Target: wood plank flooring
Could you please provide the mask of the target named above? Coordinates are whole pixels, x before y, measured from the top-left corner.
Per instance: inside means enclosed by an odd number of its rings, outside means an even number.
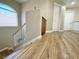
[[[48,33],[43,36],[42,39],[30,45],[26,48],[25,48],[17,55],[16,56],[16,57],[10,59],[79,59],[79,34],[74,32],[54,32],[52,33]]]

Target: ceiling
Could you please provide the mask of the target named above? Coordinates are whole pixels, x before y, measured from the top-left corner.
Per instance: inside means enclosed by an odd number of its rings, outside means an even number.
[[[79,5],[79,0],[61,0],[61,1],[65,2],[67,7],[75,7]],[[74,2],[76,3],[72,5],[72,2]]]
[[[66,5],[68,7],[75,7],[79,5],[79,0],[60,0],[63,1]],[[29,1],[27,0],[16,0],[17,2],[22,3]],[[71,4],[73,1],[77,2],[73,5]]]

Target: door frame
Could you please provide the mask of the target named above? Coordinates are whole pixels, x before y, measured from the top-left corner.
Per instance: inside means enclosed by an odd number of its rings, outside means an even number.
[[[54,5],[54,6],[58,6],[59,8],[59,19],[60,20],[61,8],[61,5],[55,2]],[[54,22],[54,14],[55,8],[53,11],[53,24]],[[59,30],[56,31],[60,31],[60,21],[59,22],[59,23],[58,27],[59,25]],[[54,31],[53,28],[54,25],[52,25],[52,31]]]

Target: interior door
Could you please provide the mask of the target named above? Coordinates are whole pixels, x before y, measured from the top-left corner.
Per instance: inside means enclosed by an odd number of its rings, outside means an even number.
[[[54,5],[54,10],[53,23],[53,31],[59,31],[60,27],[59,20],[60,8],[58,5]]]
[[[73,25],[72,22],[73,22],[74,12],[72,11],[66,11],[65,13],[64,26],[64,30],[71,30]]]

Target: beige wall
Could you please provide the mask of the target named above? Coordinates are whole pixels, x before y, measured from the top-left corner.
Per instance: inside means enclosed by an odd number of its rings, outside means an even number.
[[[61,8],[60,19],[61,20],[60,23],[60,30],[64,30],[64,20],[66,8],[65,6],[61,6]]]
[[[23,8],[22,13],[22,17],[23,23],[25,19],[26,21],[26,19],[25,15],[26,11],[35,10],[40,10],[40,18],[41,20],[42,16],[46,18],[47,19],[47,23],[46,30],[48,31],[52,31],[53,21],[53,14],[54,6],[54,2],[55,2],[61,5],[61,11],[60,17],[62,22],[61,22],[60,26],[61,24],[61,29],[63,29],[63,25],[64,17],[64,8],[63,10],[62,6],[66,4],[58,0],[29,0],[29,1],[23,4],[22,7],[23,7],[22,10]],[[41,22],[40,21],[40,23],[41,23]]]
[[[0,49],[2,49],[6,47],[13,47],[14,46],[14,42],[12,34],[13,33],[16,31],[17,27],[0,27]],[[18,3],[12,0],[0,0],[0,3],[4,3],[10,6],[16,10],[18,15],[18,23],[20,27],[21,25],[21,5]]]
[[[74,13],[74,21],[79,21],[79,7],[77,7],[73,9]]]
[[[52,30],[52,20],[53,8],[53,3],[52,5],[53,1],[51,0],[29,0],[29,1],[23,4],[23,21],[25,18],[24,19],[25,14],[24,16],[25,11],[33,10],[37,9],[38,10],[39,8],[40,12],[40,19],[42,19],[42,16],[46,18],[47,20],[47,29],[48,31]]]
[[[79,7],[75,7],[73,8],[69,8],[65,9],[68,10],[74,11],[74,21],[79,21]]]
[[[22,18],[23,24],[25,20],[26,24],[26,31],[24,32],[26,32],[25,36],[25,40],[26,42],[31,40],[41,35],[41,25],[40,12],[39,8],[36,7],[40,6],[38,4],[39,2],[37,1],[36,3],[36,0],[29,0],[29,1],[23,4],[22,7],[23,7],[22,14]],[[37,2],[38,2],[38,3],[37,3]]]
[[[77,6],[78,7],[68,8],[67,9],[67,10],[74,11],[74,18],[73,25],[73,29],[71,30],[78,31],[79,31],[79,22],[75,22],[75,21],[79,21],[79,7]]]
[[[77,21],[78,20],[79,22],[79,7],[77,8],[75,8],[74,11],[74,20]]]
[[[25,40],[26,42],[31,40],[35,38],[40,36],[41,35],[41,31],[40,22],[41,21],[40,18],[39,10],[34,10],[36,11],[27,11],[26,14],[26,19],[27,17],[26,22],[26,33],[25,38],[26,36]]]
[[[54,7],[54,2],[55,2],[61,5],[62,6],[66,4],[61,1],[57,0],[29,0],[28,2],[23,4],[23,11],[25,11],[26,9],[26,11],[30,10],[39,9],[40,11],[40,18],[41,20],[42,16],[46,18],[47,20],[47,24],[46,29],[47,31],[51,31],[52,30],[53,20],[53,9],[54,11],[53,7],[54,9],[53,5]],[[25,16],[24,13],[26,12],[23,12],[23,18],[22,20],[26,19],[24,17]],[[62,15],[64,11],[61,9],[62,10],[61,14],[62,17],[61,17],[63,20],[62,16],[63,18],[64,16],[63,17]],[[63,25],[60,26],[63,27]]]
[[[39,3],[40,1],[39,5],[40,13],[40,17],[44,16],[47,20],[47,24],[46,29],[48,31],[52,31],[52,27],[53,19],[53,9],[54,1],[52,0],[42,0],[44,1],[40,0]]]

